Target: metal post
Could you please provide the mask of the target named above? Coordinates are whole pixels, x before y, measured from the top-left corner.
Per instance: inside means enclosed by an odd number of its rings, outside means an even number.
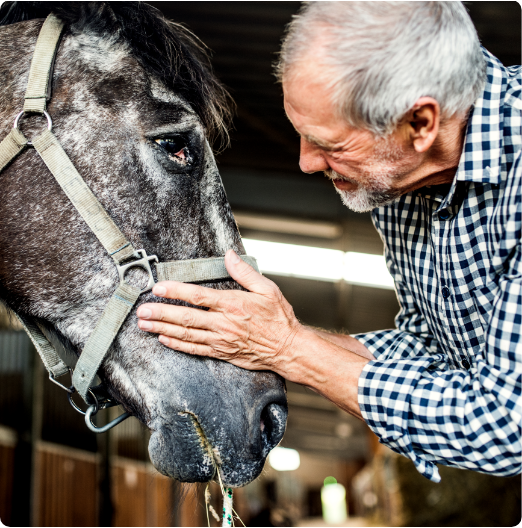
[[[98,452],[100,457],[99,465],[98,488],[99,505],[98,514],[98,525],[101,527],[108,527],[112,526],[113,516],[114,511],[112,499],[111,457],[111,430],[97,435]],[[110,411],[98,412],[96,419],[97,426],[106,425],[110,419]]]
[[[45,367],[35,351],[33,355],[34,359],[33,376],[33,395],[32,434],[32,440],[33,466],[31,478],[31,495],[32,499],[31,518],[31,526],[40,526],[39,495],[40,471],[40,464],[38,458],[38,445],[41,439],[43,419],[44,391],[45,373]]]
[[[34,526],[38,524],[36,502],[37,487],[36,462],[36,447],[41,434],[43,389],[42,368],[40,361],[33,346],[29,344],[30,348],[27,365],[23,377],[23,398],[17,430],[18,434],[18,440],[14,455],[14,470],[12,508],[12,517],[11,522],[12,526]]]
[[[354,308],[352,304],[352,295],[353,285],[347,282],[343,278],[336,283],[336,287],[338,299],[337,312],[337,327],[338,329],[348,333],[351,331],[351,313]]]

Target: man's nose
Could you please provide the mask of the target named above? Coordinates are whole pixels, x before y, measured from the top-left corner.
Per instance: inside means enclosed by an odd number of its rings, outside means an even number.
[[[300,147],[300,162],[299,162],[301,170],[306,173],[312,173],[329,169],[329,165],[326,160],[320,148],[301,138]]]

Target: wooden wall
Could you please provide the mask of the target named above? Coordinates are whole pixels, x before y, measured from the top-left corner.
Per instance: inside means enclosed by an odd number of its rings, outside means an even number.
[[[98,520],[97,481],[97,455],[79,450],[48,444],[41,444],[37,450],[36,469],[36,513],[35,518],[38,526],[96,526]]]
[[[93,453],[46,442],[38,442],[35,475],[36,488],[34,519],[37,526],[47,527],[68,526],[98,526],[99,488],[98,484],[100,457]],[[112,526],[148,526],[199,526],[204,525],[202,488],[197,486],[181,485],[159,474],[151,464],[118,457],[114,457],[111,464],[113,518]],[[5,525],[9,526],[11,518],[14,443],[0,435],[0,518]]]
[[[154,471],[150,464],[129,461],[119,458],[115,462],[112,467],[114,515],[113,526],[171,526],[171,514],[172,481]]]

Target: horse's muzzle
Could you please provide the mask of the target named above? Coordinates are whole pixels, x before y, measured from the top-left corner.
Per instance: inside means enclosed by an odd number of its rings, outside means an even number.
[[[183,410],[169,413],[169,423],[159,423],[159,427],[153,432],[149,445],[149,452],[152,463],[162,474],[184,482],[206,482],[217,478],[218,470],[225,485],[235,487],[242,486],[254,480],[262,471],[267,455],[281,440],[285,430],[287,415],[287,406],[282,381],[278,378],[276,382],[279,387],[272,386],[271,390],[259,392],[250,402],[246,394],[228,403],[218,400],[208,401],[206,406],[197,405],[198,411]],[[258,373],[264,378],[271,378],[273,384],[275,375],[268,373]]]

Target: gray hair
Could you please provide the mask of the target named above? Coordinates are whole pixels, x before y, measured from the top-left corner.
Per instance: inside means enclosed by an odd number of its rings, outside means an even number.
[[[440,104],[442,120],[456,115],[464,117],[484,88],[486,64],[475,28],[462,2],[442,1],[420,2],[336,2],[307,2],[288,26],[276,70],[279,81],[299,72],[298,65],[305,60],[321,60],[317,75],[325,74],[325,82],[337,111],[350,125],[370,130],[378,136],[384,136],[393,131],[404,116],[421,96],[431,96]]]

